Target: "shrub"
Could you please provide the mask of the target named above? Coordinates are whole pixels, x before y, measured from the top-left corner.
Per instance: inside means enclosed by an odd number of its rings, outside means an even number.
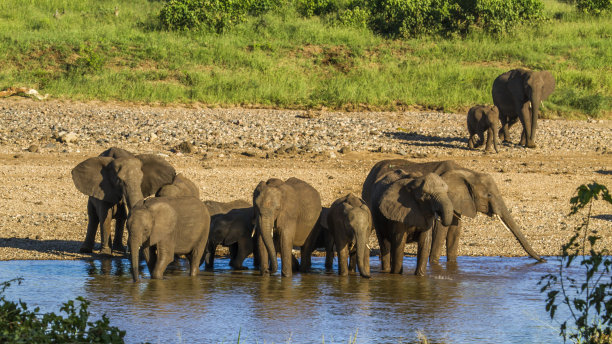
[[[563,248],[559,273],[544,275],[539,283],[543,285],[541,292],[547,292],[546,310],[553,320],[560,305],[568,309],[574,327],[568,327],[568,320],[563,321],[560,325],[560,333],[566,342],[568,338],[575,343],[596,344],[612,343],[612,331],[610,325],[612,325],[612,258],[607,248],[599,250],[594,248],[597,241],[600,237],[597,231],[589,228],[593,201],[600,198],[606,202],[612,204],[612,197],[606,187],[596,183],[581,185],[577,190],[577,195],[571,199],[572,209],[569,215],[576,215],[582,208],[587,208],[587,213],[581,225],[576,228],[574,234]],[[580,281],[565,274],[565,270],[570,268],[577,259],[584,270],[584,280]]]
[[[577,9],[586,13],[598,15],[604,12],[612,10],[612,0],[577,0],[576,5]]]
[[[160,12],[159,17],[162,25],[169,30],[182,30],[203,29],[215,32],[220,33],[245,20],[249,14],[254,15],[258,15],[282,5],[283,0],[169,0],[163,7]]]
[[[81,297],[75,299],[80,303],[77,309],[75,305],[75,301],[71,300],[63,304],[59,311],[66,313],[66,317],[52,313],[47,313],[40,315],[38,306],[32,311],[28,310],[27,304],[23,302],[16,303],[5,299],[3,292],[14,282],[21,283],[22,279],[15,279],[0,283],[0,343],[124,343],[125,331],[109,325],[109,320],[104,314],[101,320],[93,322],[88,321],[89,315],[88,307],[89,302]]]
[[[319,16],[333,12],[338,11],[338,5],[335,0],[296,0],[295,5],[298,13],[305,17]]]

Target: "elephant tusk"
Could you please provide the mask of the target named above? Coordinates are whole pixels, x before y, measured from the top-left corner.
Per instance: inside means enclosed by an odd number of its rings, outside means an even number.
[[[256,232],[256,228],[254,227],[253,226],[251,237],[252,239],[254,237]]]
[[[366,244],[366,248],[369,250],[371,250],[371,248],[369,244]]]
[[[512,231],[501,218],[498,214],[495,214],[495,218],[499,220],[503,225],[510,233],[515,234]]]

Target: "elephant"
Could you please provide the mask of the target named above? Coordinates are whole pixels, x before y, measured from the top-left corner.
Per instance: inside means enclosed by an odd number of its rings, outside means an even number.
[[[510,141],[509,132],[510,126],[516,122],[518,118],[521,122],[523,129],[521,136],[520,144],[528,148],[536,148],[535,141],[538,115],[541,102],[549,97],[555,88],[555,77],[548,71],[534,71],[523,69],[514,69],[500,75],[494,80],[492,88],[492,95],[494,104],[499,110],[501,123],[502,127],[499,133],[500,138],[504,141]]]
[[[155,197],[173,197],[190,196],[194,197],[199,198],[199,188],[190,180],[182,174],[177,174],[171,184],[164,185],[156,192]]]
[[[196,276],[206,247],[210,225],[210,216],[205,204],[195,197],[154,197],[140,202],[133,207],[128,217],[127,226],[129,236],[128,241],[130,252],[132,277],[134,281],[139,281],[139,252],[141,248],[152,279],[162,279],[167,266],[174,260],[175,255],[186,255],[190,263],[190,276]]]
[[[71,171],[73,182],[79,191],[88,196],[88,224],[86,237],[80,249],[80,253],[91,253],[94,245],[98,223],[100,227],[101,239],[101,245],[100,254],[111,254],[113,250],[124,251],[122,240],[124,227],[127,216],[127,208],[130,208],[145,197],[154,193],[162,186],[173,182],[176,174],[174,168],[161,157],[150,154],[135,155],[120,148],[113,147],[103,152],[98,156],[87,159],[80,163]],[[114,217],[116,223],[115,234],[111,251],[110,243],[111,229],[111,222]]]
[[[437,223],[433,232],[430,262],[438,263],[442,248],[446,240],[447,261],[452,263],[456,262],[461,228],[461,216],[475,217],[478,212],[491,216],[495,216],[499,218],[504,226],[509,229],[529,256],[539,261],[544,261],[535,251],[510,213],[496,184],[490,175],[474,171],[463,167],[451,160],[419,163],[401,159],[382,160],[375,164],[363,185],[363,199],[368,199],[378,176],[399,169],[406,172],[433,173],[439,175],[446,183],[449,189],[448,193],[452,201],[454,214],[450,227],[445,223]]]
[[[343,276],[348,275],[349,270],[354,271],[354,264],[356,262],[360,275],[366,278],[370,278],[370,266],[369,262],[370,250],[368,243],[372,230],[372,218],[370,210],[367,205],[363,200],[351,193],[334,201],[330,207],[327,217],[327,223],[332,234],[338,257],[339,274]],[[350,254],[350,264],[347,263]]]
[[[254,264],[257,268],[259,265],[258,253],[254,249],[257,238],[253,235],[254,227],[254,209],[250,203],[242,200],[237,200],[226,203],[211,201],[204,201],[211,215],[211,221],[210,230],[207,247],[204,255],[205,267],[208,271],[214,269],[214,259],[217,245],[228,246],[230,251],[230,265],[233,269],[240,270],[246,270],[242,263],[247,256],[254,253]]]
[[[320,196],[317,190],[307,183],[299,179],[293,177],[284,181],[274,178],[259,183],[253,194],[253,203],[255,211],[256,228],[260,258],[260,270],[262,274],[275,273],[277,269],[277,251],[276,247],[280,248],[282,276],[288,277],[292,276],[292,247],[301,247],[300,271],[304,272],[309,270],[311,266],[311,256],[320,228],[319,219],[322,208]]]
[[[499,112],[496,106],[477,105],[473,107],[468,111],[467,120],[467,126],[469,134],[468,143],[468,147],[472,149],[481,145],[484,141],[484,132],[487,131],[487,137],[485,151],[490,151],[492,144],[496,152],[499,152],[498,145],[499,141],[498,137],[498,133],[501,128],[501,123],[499,117]],[[477,143],[476,136],[480,139]]]
[[[440,217],[443,224],[447,226],[451,224],[453,216],[453,205],[449,196],[449,188],[439,175],[432,173],[423,174],[418,172],[408,173],[400,169],[382,169],[375,165],[366,179],[362,192],[362,197],[371,210],[373,222],[380,248],[382,271],[401,275],[403,271],[404,248],[406,243],[416,241],[418,245],[417,254],[417,266],[413,274],[424,277],[431,248],[432,228],[436,217]],[[370,179],[375,182],[369,184]]]

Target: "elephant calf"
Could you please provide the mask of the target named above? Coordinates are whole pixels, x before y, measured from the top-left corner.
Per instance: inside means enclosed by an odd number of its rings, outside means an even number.
[[[481,145],[484,141],[484,132],[487,131],[487,137],[485,151],[489,151],[492,144],[496,152],[498,152],[498,143],[499,145],[498,133],[501,128],[501,123],[499,117],[499,112],[496,106],[477,105],[470,109],[467,116],[467,126],[469,134],[468,143],[468,147],[472,149]],[[479,142],[476,141],[476,136],[478,136]]]
[[[252,253],[255,255],[255,265],[258,265],[258,255],[253,250],[256,239],[253,235],[253,230],[254,210],[251,204],[245,201],[239,200],[226,203],[211,201],[204,201],[211,214],[211,221],[209,238],[204,258],[206,270],[210,270],[214,268],[214,258],[217,246],[221,245],[229,247],[230,253],[230,266],[237,270],[243,270],[247,269],[242,263],[246,257]]]
[[[205,250],[209,233],[210,217],[207,207],[198,199],[194,197],[154,197],[137,204],[132,208],[127,221],[131,259],[132,275],[135,282],[139,279],[139,251],[141,247],[152,278],[161,279],[168,264],[173,261],[175,255],[187,255],[190,262],[190,276],[194,276],[198,273],[201,260]]]
[[[372,231],[372,219],[370,211],[368,207],[364,201],[351,193],[334,201],[330,208],[327,218],[327,222],[335,244],[338,256],[339,274],[343,276],[347,275],[349,270],[355,272],[355,261],[356,261],[361,277],[370,278],[370,266],[369,262],[370,250],[368,246],[368,242]],[[350,253],[350,264],[346,263]]]

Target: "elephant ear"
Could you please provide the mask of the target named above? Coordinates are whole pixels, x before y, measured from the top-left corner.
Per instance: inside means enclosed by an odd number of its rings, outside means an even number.
[[[322,227],[327,229],[331,228],[329,226],[328,216],[330,212],[330,208],[326,207],[323,207],[321,212],[319,222]]]
[[[156,193],[162,186],[172,183],[176,175],[176,171],[166,160],[159,156],[152,154],[142,154],[136,156],[142,163],[143,179],[141,185],[141,189],[144,197],[146,197]]]
[[[555,88],[556,83],[555,80],[554,76],[548,71],[542,71],[541,73],[543,82],[542,91],[542,100],[546,99],[551,95]]]
[[[80,163],[72,169],[71,173],[73,181],[77,189],[84,194],[110,203],[115,203],[119,202],[121,195],[120,191],[112,182],[112,177],[107,167],[114,159],[110,157],[92,157]]]
[[[152,246],[163,240],[171,240],[169,236],[175,234],[178,218],[176,211],[171,205],[163,201],[159,201],[159,199],[148,199],[149,204],[145,203],[153,219],[151,231],[149,238],[150,246]],[[156,200],[152,202],[151,200]]]
[[[467,216],[472,218],[476,216],[477,211],[475,202],[475,198],[473,193],[475,178],[469,171],[461,170],[453,170],[442,174],[441,178],[448,184],[448,194],[453,204],[454,211],[461,215]]]
[[[410,221],[411,213],[417,210],[418,205],[412,192],[415,185],[409,185],[418,182],[413,179],[407,178],[402,178],[390,184],[380,197],[378,207],[381,214],[389,220],[402,223],[409,225]]]

